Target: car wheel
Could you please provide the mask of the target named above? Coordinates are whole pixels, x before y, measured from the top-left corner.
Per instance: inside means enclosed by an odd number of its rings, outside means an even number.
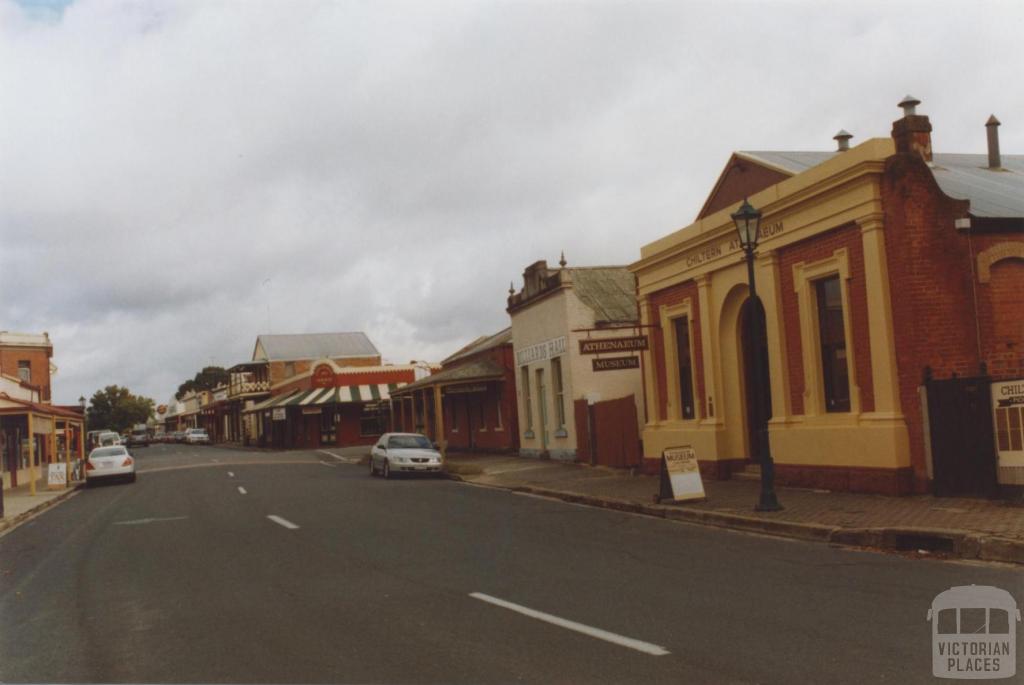
[[[385,459],[383,470],[383,475],[385,479],[391,479],[392,477],[389,461]]]

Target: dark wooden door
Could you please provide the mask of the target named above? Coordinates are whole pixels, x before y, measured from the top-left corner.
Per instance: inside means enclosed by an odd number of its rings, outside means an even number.
[[[934,494],[940,496],[974,496],[995,497],[998,491],[996,458],[990,389],[991,379],[984,377],[927,380],[926,386],[933,473]]]
[[[763,433],[759,430],[762,423],[771,419],[770,380],[768,364],[768,349],[764,308],[758,300],[756,308],[752,306],[752,301],[748,299],[742,309],[741,337],[746,420],[749,450],[748,458],[754,461],[760,461],[765,447],[761,444]]]

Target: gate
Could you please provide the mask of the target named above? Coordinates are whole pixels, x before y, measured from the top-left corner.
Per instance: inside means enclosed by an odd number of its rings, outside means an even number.
[[[929,430],[933,470],[934,494],[938,496],[974,496],[995,497],[998,491],[995,448],[990,389],[991,379],[986,377],[925,380]]]
[[[597,465],[626,468],[640,465],[640,444],[634,395],[626,397],[590,404],[585,400],[576,400],[574,405],[577,433],[577,461]]]

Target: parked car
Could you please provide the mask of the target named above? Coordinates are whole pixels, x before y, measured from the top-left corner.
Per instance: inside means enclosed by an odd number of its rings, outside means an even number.
[[[185,442],[189,444],[210,444],[210,439],[205,429],[197,428],[191,428],[186,431],[185,436]]]
[[[175,431],[173,434],[173,442],[180,443],[184,443],[185,439],[186,431]]]
[[[127,446],[149,446],[150,442],[148,431],[145,427],[141,428],[137,428],[133,429],[128,438]]]
[[[126,448],[121,445],[98,447],[92,450],[87,458],[85,466],[86,484],[89,485],[101,479],[110,479],[121,478],[133,483],[136,479],[135,461]]]
[[[444,469],[443,457],[427,437],[421,434],[405,433],[387,433],[382,436],[371,450],[370,461],[370,475],[374,476],[380,473],[387,479],[399,473],[442,473]]]
[[[122,444],[121,435],[113,431],[109,431],[100,434],[97,439],[97,446],[102,447],[117,446]]]

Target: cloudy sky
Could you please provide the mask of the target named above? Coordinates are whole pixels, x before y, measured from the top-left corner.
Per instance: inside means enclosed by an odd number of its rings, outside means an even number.
[[[910,3],[721,2],[350,2],[337,0],[129,1],[0,0],[0,330],[50,333],[55,348],[55,401],[70,403],[112,382],[163,401],[202,366],[247,360],[258,333],[365,330],[388,361],[439,360],[469,340],[508,325],[503,303],[511,280],[519,287],[524,266],[540,258],[556,263],[561,250],[572,265],[626,264],[638,258],[641,245],[691,222],[733,149],[832,149],[840,127],[855,133],[853,143],[888,135],[903,95],[917,95],[933,124],[937,152],[985,152],[984,120],[993,112],[1000,118],[1003,153],[1024,153],[1024,90],[1021,86],[1024,2]]]

